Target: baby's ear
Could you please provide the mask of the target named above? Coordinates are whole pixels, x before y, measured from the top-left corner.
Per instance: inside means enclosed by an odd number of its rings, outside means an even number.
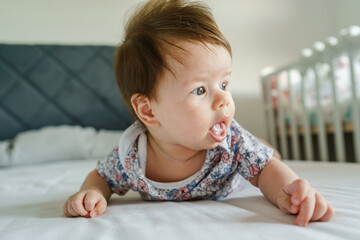
[[[131,100],[131,104],[133,108],[139,119],[143,122],[145,126],[150,127],[155,127],[159,126],[159,122],[156,120],[152,110],[150,98],[144,95],[138,94],[139,93],[132,95]]]

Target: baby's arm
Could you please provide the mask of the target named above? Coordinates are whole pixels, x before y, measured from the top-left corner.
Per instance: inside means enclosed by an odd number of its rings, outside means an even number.
[[[111,189],[105,180],[98,174],[97,170],[93,170],[95,171],[90,172],[81,187],[80,191],[76,193],[68,198],[64,205],[63,210],[66,216],[71,217],[81,216],[86,217],[95,217],[103,213],[107,206],[107,201],[110,197],[112,193]]]
[[[254,186],[259,187],[263,194],[267,198],[276,205],[284,212],[292,214],[297,214],[296,223],[297,225],[304,226],[310,221],[329,221],[335,214],[334,208],[329,204],[323,196],[310,186],[306,180],[300,178],[289,168],[279,160],[273,157],[260,174],[251,179],[250,181]]]

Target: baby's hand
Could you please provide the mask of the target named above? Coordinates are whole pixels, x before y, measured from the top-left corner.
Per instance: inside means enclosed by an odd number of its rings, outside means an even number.
[[[79,216],[92,218],[103,213],[107,206],[107,202],[103,195],[99,192],[95,190],[83,190],[73,195],[68,198],[64,205],[63,210],[66,216],[70,217],[74,217]]]
[[[311,187],[307,181],[303,179],[298,179],[293,182],[282,189],[279,194],[277,200],[279,208],[283,211],[287,213],[293,214],[297,214],[296,224],[300,226],[306,226],[309,221],[329,221],[333,217],[335,213],[334,209],[321,194]]]

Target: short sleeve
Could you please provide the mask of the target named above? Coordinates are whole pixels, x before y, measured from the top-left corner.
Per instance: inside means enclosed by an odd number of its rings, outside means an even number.
[[[237,168],[240,173],[245,179],[249,180],[260,173],[262,170],[270,160],[273,154],[273,149],[265,145],[256,138],[253,135],[243,128],[234,120],[230,126],[231,134],[231,150],[233,155],[234,161],[238,164]]]
[[[121,163],[119,158],[118,147],[116,147],[108,156],[98,162],[96,169],[101,176],[105,179],[111,188],[113,192],[114,192],[119,195],[125,195],[129,189],[129,185],[127,181],[127,175],[123,166]]]

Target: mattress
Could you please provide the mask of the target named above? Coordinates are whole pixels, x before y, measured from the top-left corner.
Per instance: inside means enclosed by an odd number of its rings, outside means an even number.
[[[302,177],[308,179],[313,186],[326,197],[336,210],[336,215],[332,221],[310,223],[306,228],[294,225],[295,216],[283,213],[263,197],[260,191],[246,182],[242,190],[221,201],[148,202],[142,201],[136,192],[129,192],[123,197],[113,195],[109,201],[108,207],[104,214],[93,219],[81,218],[66,218],[62,211],[63,204],[68,197],[79,189],[82,182],[88,173],[95,168],[97,159],[65,160],[14,166],[0,168],[0,239],[4,240],[29,239],[224,239],[228,238],[239,239],[360,239],[360,165],[348,163],[333,163],[294,161],[284,161]]]

